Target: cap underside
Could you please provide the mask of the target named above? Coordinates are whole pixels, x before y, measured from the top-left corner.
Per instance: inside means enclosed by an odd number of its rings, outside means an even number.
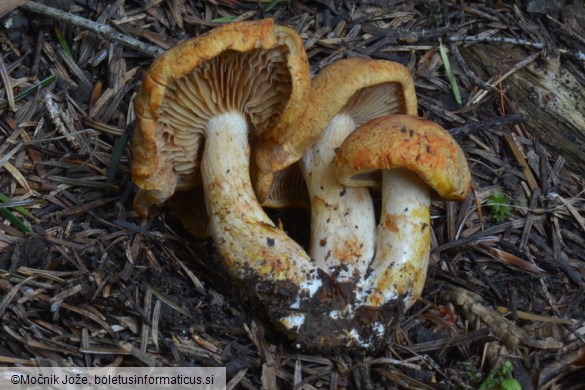
[[[382,116],[397,113],[406,113],[406,104],[404,95],[401,85],[395,82],[387,82],[360,89],[350,98],[339,112],[350,116],[358,126],[372,119]]]
[[[157,171],[152,177],[172,167],[176,190],[187,190],[199,183],[199,163],[204,144],[204,132],[209,120],[215,116],[227,112],[240,112],[251,127],[250,132],[259,135],[273,127],[278,121],[290,96],[292,88],[292,81],[287,67],[286,46],[278,46],[266,51],[259,50],[243,53],[227,51],[202,64],[189,74],[168,84],[165,97],[160,107],[158,115],[160,128],[156,133],[156,144],[159,155]],[[159,199],[159,204],[167,199]]]

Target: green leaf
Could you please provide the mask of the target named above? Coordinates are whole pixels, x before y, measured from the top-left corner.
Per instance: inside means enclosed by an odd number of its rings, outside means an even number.
[[[510,216],[512,210],[508,196],[504,192],[500,191],[496,191],[487,198],[486,206],[488,206],[490,213],[494,219],[498,222],[504,220]]]
[[[521,385],[516,379],[512,378],[507,378],[501,381],[500,388],[503,390],[522,390],[522,386]]]

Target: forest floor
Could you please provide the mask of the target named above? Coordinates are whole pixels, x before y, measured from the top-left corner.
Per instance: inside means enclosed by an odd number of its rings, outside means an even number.
[[[508,2],[386,1],[254,1],[220,0],[199,2],[187,0],[147,1],[63,0],[46,2],[52,7],[113,28],[145,44],[134,48],[56,18],[32,12],[18,0],[7,0],[0,5],[0,75],[0,190],[4,204],[0,218],[0,365],[129,366],[226,366],[228,388],[420,388],[500,388],[503,379],[512,377],[525,389],[577,388],[585,382],[585,166],[571,166],[558,150],[535,137],[526,116],[507,95],[508,77],[528,67],[546,68],[549,61],[585,73],[585,63],[579,56],[585,48],[578,22],[585,12],[582,4],[546,7],[557,2]],[[431,266],[423,297],[393,327],[392,338],[382,352],[355,351],[333,354],[295,350],[263,317],[218,266],[220,260],[210,240],[190,238],[164,208],[144,221],[133,211],[132,202],[136,189],[130,178],[130,146],[135,118],[132,100],[155,53],[226,22],[267,18],[295,29],[303,38],[313,74],[336,60],[347,57],[367,57],[397,61],[407,66],[415,79],[420,116],[431,119],[450,131],[465,151],[472,173],[473,189],[464,203],[433,201]],[[478,44],[486,54],[494,47],[522,48],[524,57],[501,62],[501,70],[490,75],[470,52]],[[308,210],[283,210],[274,214],[294,237],[307,236]],[[439,48],[444,47],[462,100],[457,103]]]

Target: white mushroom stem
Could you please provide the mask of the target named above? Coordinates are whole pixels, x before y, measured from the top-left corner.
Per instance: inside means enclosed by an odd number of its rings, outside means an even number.
[[[311,203],[311,230],[310,255],[317,267],[336,277],[338,281],[359,280],[365,273],[368,264],[374,254],[374,241],[375,223],[374,210],[371,197],[367,188],[348,188],[339,183],[334,174],[334,161],[336,150],[356,126],[354,120],[347,114],[339,114],[334,116],[314,146],[307,151],[301,161],[301,169],[306,181]]]
[[[410,307],[420,296],[425,283],[430,251],[430,209],[431,203],[429,187],[415,173],[402,169],[383,170],[382,189],[382,202],[381,219],[376,231],[376,254],[371,266],[372,274],[365,283],[364,291],[367,295],[364,303],[369,306],[380,306],[386,303],[402,298],[406,308]]]
[[[313,281],[310,266],[310,259],[300,246],[291,239],[269,219],[260,206],[254,193],[249,174],[250,147],[248,141],[248,127],[244,116],[236,112],[231,112],[216,116],[209,121],[205,131],[206,141],[203,153],[201,169],[206,205],[210,220],[210,232],[229,272],[241,279],[251,278],[257,282],[270,281],[278,281],[291,282],[300,288],[305,287]]]

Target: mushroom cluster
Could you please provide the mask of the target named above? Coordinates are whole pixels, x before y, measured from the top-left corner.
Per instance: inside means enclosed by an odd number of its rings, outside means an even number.
[[[418,118],[414,84],[406,67],[389,61],[345,58],[328,66],[311,80],[306,53],[298,33],[267,20],[227,24],[173,47],[152,63],[135,100],[137,124],[132,146],[133,157],[132,176],[139,189],[133,202],[136,212],[146,218],[150,207],[169,202],[187,229],[197,236],[210,235],[229,275],[263,304],[273,321],[301,348],[327,350],[350,347],[377,348],[383,345],[392,327],[388,326],[418,299],[424,285],[430,249],[430,202],[432,192],[446,199],[464,199],[470,185],[470,173],[461,148],[446,131],[433,122]],[[262,206],[282,204],[275,193],[276,181],[293,167],[299,167],[306,184],[311,211],[311,241],[308,253],[268,217]],[[372,188],[382,192],[381,216],[377,218],[371,194]],[[279,192],[286,192],[286,185],[279,185]]]

